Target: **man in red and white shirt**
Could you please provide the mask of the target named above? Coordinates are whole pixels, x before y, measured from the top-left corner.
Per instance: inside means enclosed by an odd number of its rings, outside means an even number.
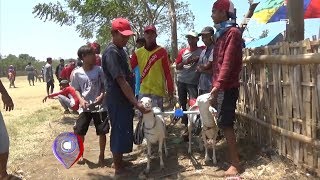
[[[181,49],[178,54],[176,61],[177,78],[177,82],[179,102],[183,110],[186,111],[187,109],[187,100],[189,95],[189,99],[196,99],[198,95],[198,85],[199,81],[200,73],[196,72],[198,59],[201,53],[204,48],[202,47],[198,47],[197,43],[198,43],[199,39],[198,37],[198,33],[192,30],[186,36],[189,46],[189,47]],[[188,119],[186,115],[182,119],[182,123],[184,123],[186,127],[188,123]],[[186,137],[188,136],[183,136]]]
[[[79,108],[79,100],[77,96],[76,97],[76,92],[74,88],[71,86],[69,86],[69,82],[66,80],[62,80],[59,85],[60,85],[61,92],[54,93],[47,96],[43,99],[43,102],[46,102],[47,98],[53,99],[53,98],[57,97],[57,98],[65,110],[64,114],[68,114],[70,113],[69,108],[73,110],[73,112],[77,112],[77,111]]]

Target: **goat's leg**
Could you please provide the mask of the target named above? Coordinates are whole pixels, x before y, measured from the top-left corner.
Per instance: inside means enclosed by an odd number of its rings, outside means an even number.
[[[160,169],[164,169],[164,166],[162,152],[162,145],[164,140],[165,139],[161,138],[159,140],[159,147],[158,151],[160,159]]]
[[[203,151],[204,146],[203,141],[201,137],[199,137],[198,140],[199,147],[201,152]]]
[[[217,164],[216,155],[215,150],[216,144],[216,140],[217,136],[214,136],[213,141],[212,143],[214,143],[210,146],[212,146],[212,160],[213,164]]]
[[[150,169],[150,163],[151,159],[150,161],[151,155],[151,144],[147,139],[147,166],[145,170],[145,173],[149,173]]]
[[[207,143],[205,132],[203,132],[202,135],[202,139],[204,143],[205,153],[205,162],[209,162],[210,160],[209,154],[208,151],[208,141]]]
[[[189,120],[188,129],[189,140],[188,153],[191,154],[191,147],[192,133],[192,127],[193,125],[190,121],[192,120]]]

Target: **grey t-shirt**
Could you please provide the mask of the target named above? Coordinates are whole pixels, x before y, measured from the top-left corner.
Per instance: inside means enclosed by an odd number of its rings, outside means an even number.
[[[81,67],[77,69],[73,72],[73,78],[72,76],[71,86],[73,86],[77,92],[78,90],[85,101],[86,100],[89,104],[93,103],[98,96],[104,91],[104,74],[101,67],[99,66],[94,66],[93,70],[88,71],[84,71],[83,67]],[[92,110],[79,108],[79,112],[89,112]],[[103,107],[103,109],[107,109],[105,108]]]
[[[53,74],[52,65],[48,63],[44,66],[44,79],[47,83],[48,82],[51,80],[53,80]]]
[[[198,87],[198,89],[203,90],[211,90],[212,86],[212,73],[205,72],[201,72],[200,75]],[[213,46],[210,46],[203,50],[200,56],[198,63],[198,65],[204,65],[208,63],[213,61]]]
[[[182,70],[177,70],[177,81],[180,82],[189,84],[198,85],[200,73],[196,72],[197,63],[191,63],[193,64],[184,65]],[[193,57],[200,56],[201,52],[202,52],[202,48],[198,47],[197,50],[191,52],[189,49],[189,48],[184,49],[181,55],[182,57],[182,62],[184,62]]]

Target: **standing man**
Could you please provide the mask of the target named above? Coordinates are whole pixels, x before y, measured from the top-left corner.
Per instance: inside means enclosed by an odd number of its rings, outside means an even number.
[[[228,0],[218,0],[213,4],[212,13],[212,18],[215,24],[217,31],[215,35],[216,43],[214,50],[214,56],[215,62],[213,66],[213,88],[211,92],[212,103],[217,109],[218,126],[222,129],[226,138],[229,151],[228,157],[230,157],[231,165],[224,175],[227,176],[233,176],[240,173],[240,162],[238,152],[236,145],[236,139],[233,124],[234,126],[236,104],[239,94],[239,89],[240,85],[239,80],[239,76],[242,66],[242,51],[243,45],[242,34],[232,19],[235,19],[234,6],[232,2]]]
[[[197,70],[200,74],[199,82],[198,87],[198,94],[200,95],[211,92],[212,86],[212,72],[213,52],[214,42],[212,37],[214,34],[214,30],[212,27],[208,26],[203,29],[199,35],[202,37],[202,40],[206,47],[202,52],[199,59],[198,64]]]
[[[152,99],[153,105],[159,107],[163,112],[163,98],[165,95],[167,89],[169,96],[170,100],[173,96],[173,81],[171,76],[169,64],[167,51],[162,47],[157,45],[156,39],[157,37],[157,32],[155,26],[151,25],[144,28],[145,46],[140,48],[132,55],[131,64],[132,70],[138,66],[140,71],[140,91],[139,100],[143,97],[149,97]]]
[[[0,113],[0,179],[8,179],[10,178],[7,173],[7,164],[9,152],[9,138],[4,121],[1,112]],[[14,106],[13,102],[11,98],[0,80],[0,92],[2,96],[2,99],[4,106],[3,108],[7,111],[9,111],[13,110]]]
[[[127,54],[124,49],[130,37],[133,33],[128,20],[123,18],[117,18],[111,23],[112,31],[111,29],[112,40],[108,45],[102,56],[102,65],[104,73],[105,73],[107,90],[106,97],[106,102],[111,123],[110,149],[113,155],[113,159],[116,176],[125,175],[128,173],[125,168],[125,164],[123,160],[123,154],[132,152],[133,144],[133,121],[134,113],[133,106],[145,114],[146,110],[140,102],[138,102],[134,95],[134,77],[129,67]]]
[[[46,88],[47,92],[47,95],[49,95],[49,88],[50,90],[50,94],[52,94],[54,89],[54,80],[53,75],[52,64],[51,66],[52,62],[52,58],[50,57],[48,57],[47,60],[47,62],[45,66],[44,67],[44,80],[47,84]]]
[[[64,67],[64,59],[60,59],[60,63],[56,68],[55,73],[56,77],[59,82],[62,80],[60,77],[62,71]]]
[[[196,99],[198,95],[198,86],[200,74],[196,72],[197,64],[200,55],[203,49],[203,48],[197,46],[198,40],[199,42],[198,33],[193,30],[186,35],[189,47],[180,50],[177,57],[176,61],[177,79],[178,95],[179,99],[179,103],[184,111],[188,110],[187,109],[187,100],[189,95],[189,99]],[[188,134],[187,135],[188,130],[187,128],[188,122],[188,118],[185,114],[182,119],[182,123],[184,123],[186,128],[184,135],[183,133],[184,140],[187,140]]]
[[[31,63],[30,61],[26,67],[25,66],[25,71],[27,71],[27,77],[30,87],[31,85],[31,80],[32,82],[33,87],[34,85],[35,70],[34,68],[31,64]]]

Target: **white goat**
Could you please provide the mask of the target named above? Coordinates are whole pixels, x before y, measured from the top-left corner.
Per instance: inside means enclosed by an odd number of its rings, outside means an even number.
[[[159,143],[159,147],[158,151],[160,159],[160,169],[164,169],[164,165],[162,155],[162,147],[164,144],[165,153],[166,157],[168,155],[165,138],[166,131],[164,119],[162,115],[156,115],[153,113],[160,113],[161,109],[158,107],[152,107],[152,102],[151,98],[147,97],[143,97],[141,100],[142,103],[145,108],[151,110],[152,108],[152,111],[148,113],[143,115],[142,121],[144,125],[143,130],[144,128],[144,137],[146,138],[148,151],[147,158],[148,158],[147,165],[145,172],[149,174],[150,168],[151,147],[152,144]]]
[[[215,152],[215,148],[216,140],[218,133],[218,128],[215,115],[216,111],[213,107],[210,106],[209,100],[210,94],[208,93],[198,96],[198,97],[195,104],[193,106],[188,109],[191,111],[195,111],[199,109],[201,121],[201,126],[202,130],[201,133],[202,141],[204,142],[205,152],[205,162],[209,162],[210,158],[208,152],[208,148],[212,148],[213,153],[212,156],[213,165],[217,163]],[[191,139],[192,135],[191,133],[193,126],[194,122],[197,118],[197,114],[190,114],[188,117],[189,121],[188,122],[189,144],[188,151],[191,155]],[[200,150],[202,150],[202,146],[200,143]]]

